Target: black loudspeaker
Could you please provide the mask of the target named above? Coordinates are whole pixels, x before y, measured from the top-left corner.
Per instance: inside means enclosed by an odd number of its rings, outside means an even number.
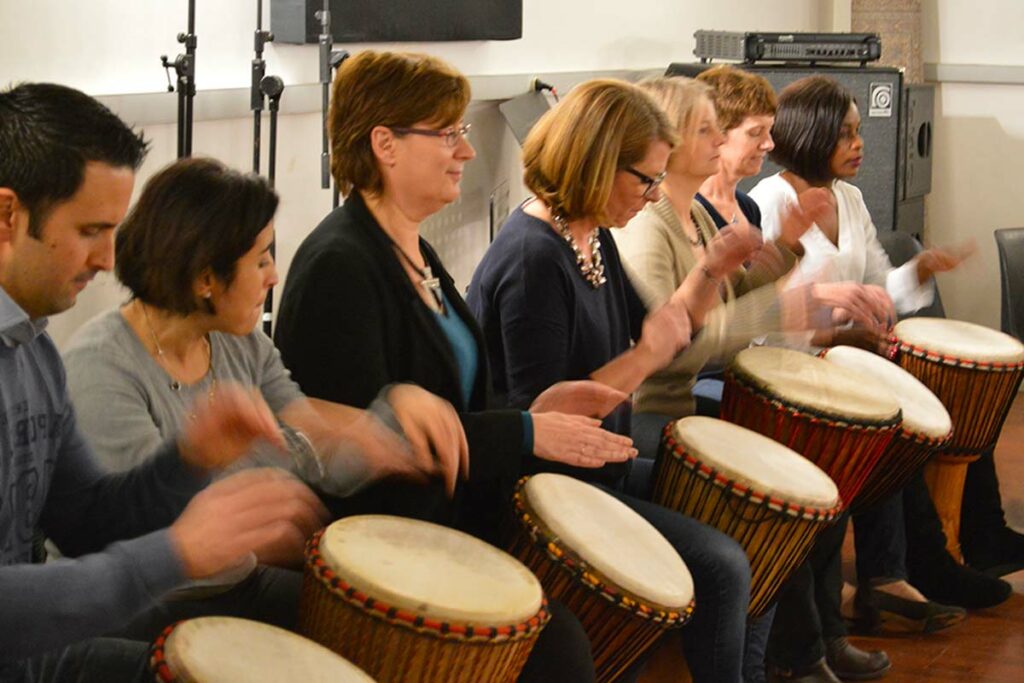
[[[341,43],[407,41],[422,42],[472,40],[514,40],[522,37],[522,0],[330,0],[331,26],[334,41]],[[270,0],[271,29],[275,36],[275,43],[317,43],[321,28],[315,13],[323,8],[323,0]]]
[[[897,202],[903,198],[903,177],[900,159],[901,147],[901,130],[902,74],[898,69],[881,67],[870,68],[838,66],[742,65],[736,66],[765,77],[777,92],[793,81],[812,75],[824,75],[837,81],[852,93],[856,100],[862,117],[861,132],[865,146],[864,162],[857,177],[853,182],[861,190],[873,221],[879,231],[890,231],[897,228]],[[672,64],[666,74],[694,77],[713,64]],[[740,189],[748,191],[762,178],[778,172],[781,168],[767,160],[760,175],[740,182]]]

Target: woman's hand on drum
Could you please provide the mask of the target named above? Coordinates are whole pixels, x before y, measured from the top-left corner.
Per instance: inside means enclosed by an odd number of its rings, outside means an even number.
[[[195,496],[169,530],[172,544],[188,578],[204,578],[236,566],[251,552],[256,554],[260,562],[285,566],[300,566],[306,540],[328,520],[328,513],[316,495],[295,478],[273,469],[251,469],[229,476],[212,484]]]
[[[595,418],[603,418],[619,405],[628,400],[630,395],[601,383],[590,380],[558,382],[540,394],[530,406],[530,413],[558,412]]]
[[[824,216],[829,210],[833,210],[835,205],[834,195],[826,188],[810,188],[799,195],[796,203],[787,204],[781,217],[780,233],[777,240],[780,245],[798,253],[802,253],[799,241],[809,228]]]
[[[570,415],[554,412],[532,414],[534,435],[534,454],[543,459],[580,467],[593,468],[600,467],[609,462],[620,462],[634,458],[637,454],[630,438],[607,431],[600,427],[600,420],[576,415]]]
[[[928,281],[934,273],[952,271],[976,251],[976,243],[973,239],[950,248],[934,247],[922,252],[916,257],[918,282],[922,284]]]
[[[458,477],[467,478],[469,471],[469,455],[467,439],[457,412],[448,402],[417,386],[399,383],[387,393],[387,399],[395,414],[412,449],[413,459],[412,470],[432,475],[442,475],[449,496],[453,495]]]
[[[813,286],[814,295],[822,304],[833,308],[833,323],[838,325],[851,321],[868,328],[878,327],[887,328],[893,317],[892,303],[887,294],[882,294],[859,283],[847,281],[832,283],[820,283]]]
[[[179,451],[183,460],[193,466],[205,469],[213,469],[226,466],[250,450],[255,441],[264,439],[281,448],[285,448],[284,440],[274,416],[258,391],[245,389],[236,384],[225,382],[218,384],[216,390],[197,399],[191,409],[192,419],[188,421],[178,440]]]
[[[842,345],[856,347],[887,358],[892,342],[888,332],[877,328],[867,328],[859,326],[854,326],[833,329],[830,346],[838,346]]]

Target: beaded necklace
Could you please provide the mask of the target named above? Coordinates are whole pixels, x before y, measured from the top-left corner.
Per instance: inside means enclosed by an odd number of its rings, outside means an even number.
[[[598,229],[594,228],[589,237],[588,242],[592,256],[588,259],[583,256],[582,252],[576,243],[569,229],[567,221],[560,215],[552,215],[553,220],[563,238],[571,248],[575,256],[577,265],[582,276],[595,290],[607,282],[604,272],[604,267],[598,235]]]

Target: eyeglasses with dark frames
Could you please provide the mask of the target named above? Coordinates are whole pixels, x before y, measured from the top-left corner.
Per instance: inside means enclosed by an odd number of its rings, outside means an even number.
[[[649,198],[662,183],[667,175],[667,171],[663,171],[654,177],[649,176],[631,167],[627,166],[622,169],[626,172],[636,177],[646,185],[645,190],[643,194],[643,198]]]
[[[408,127],[388,127],[395,133],[401,135],[412,134],[425,136],[442,138],[448,147],[453,148],[457,146],[460,141],[467,136],[471,129],[471,124],[463,124],[439,130]]]

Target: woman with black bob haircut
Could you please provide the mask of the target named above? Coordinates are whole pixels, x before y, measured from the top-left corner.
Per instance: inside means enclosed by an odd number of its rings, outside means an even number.
[[[196,415],[204,404],[218,402],[218,388],[235,383],[259,392],[281,424],[289,447],[288,456],[267,447],[244,458],[245,467],[259,464],[286,467],[325,493],[347,496],[373,479],[395,474],[423,477],[443,473],[451,491],[464,457],[464,437],[451,405],[415,386],[389,386],[368,411],[306,398],[291,379],[271,341],[257,327],[268,290],[278,281],[271,250],[278,197],[263,179],[234,172],[214,160],[197,158],[179,161],[157,173],[144,187],[139,201],[119,229],[115,241],[116,275],[132,294],[127,303],[90,321],[77,332],[65,354],[69,389],[81,428],[100,460],[109,469],[124,472],[140,462]],[[203,596],[222,594],[245,609],[240,615],[294,628],[301,574],[256,566],[256,560],[203,588]],[[175,618],[178,601],[166,602],[167,614],[151,616],[135,633],[146,639]],[[270,564],[283,558],[269,556],[256,559]],[[434,451],[442,464],[435,466]]]
[[[799,265],[805,275],[824,280],[815,291],[829,290],[824,300],[832,305],[835,328],[817,333],[811,343],[820,346],[857,342],[869,350],[883,352],[888,331],[898,313],[907,314],[930,304],[934,296],[932,274],[956,267],[967,253],[958,250],[928,249],[900,268],[894,268],[880,243],[860,189],[848,182],[856,177],[864,157],[860,113],[852,95],[832,79],[816,75],[793,82],[781,92],[772,135],[776,145],[770,157],[785,170],[760,182],[749,194],[761,208],[765,240],[779,235],[782,212],[810,187],[828,188],[830,206],[800,239],[805,254]],[[843,679],[859,679],[882,676],[891,666],[884,653],[860,651],[850,645],[839,609],[841,580],[839,559],[846,518],[817,539],[806,583],[795,579],[780,597],[769,655],[778,679],[830,680],[831,673]],[[857,603],[861,609],[862,624],[874,629],[880,621],[896,617],[928,633],[963,621],[964,610],[930,601],[908,581],[903,492],[855,516],[859,586]],[[940,534],[939,539],[929,538],[927,563],[941,568],[948,565]],[[911,527],[934,528],[931,520],[918,518],[906,528],[921,539],[928,535]],[[942,592],[927,593],[931,598],[945,597]],[[851,318],[859,323],[851,329]]]

